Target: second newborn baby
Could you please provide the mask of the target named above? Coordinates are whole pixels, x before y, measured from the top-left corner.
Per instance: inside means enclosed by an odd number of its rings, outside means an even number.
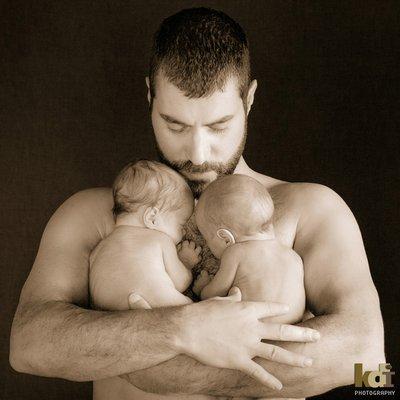
[[[253,178],[243,175],[235,174],[220,178],[211,183],[202,194],[196,207],[195,216],[197,226],[214,256],[221,261],[219,269],[212,281],[204,271],[195,282],[194,289],[204,299],[216,296],[226,296],[232,285],[241,289],[243,301],[269,301],[289,304],[290,310],[288,314],[271,318],[274,322],[287,323],[295,323],[301,321],[305,310],[305,294],[303,277],[304,275],[302,259],[295,251],[279,242],[276,237],[273,224],[274,206],[272,199],[267,189]]]

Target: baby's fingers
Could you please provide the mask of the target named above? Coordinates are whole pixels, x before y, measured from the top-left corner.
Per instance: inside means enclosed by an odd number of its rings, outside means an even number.
[[[197,255],[201,255],[200,254],[202,250],[202,247],[201,246],[197,246],[194,250]]]

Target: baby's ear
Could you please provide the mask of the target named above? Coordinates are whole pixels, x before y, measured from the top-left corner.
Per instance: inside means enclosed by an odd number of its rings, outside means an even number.
[[[146,227],[150,229],[155,229],[157,225],[157,217],[159,213],[159,209],[155,207],[147,207],[143,215],[143,222]]]
[[[222,228],[221,228],[217,230],[217,236],[224,241],[227,247],[231,246],[231,245],[235,244],[235,239],[233,235],[229,230]]]

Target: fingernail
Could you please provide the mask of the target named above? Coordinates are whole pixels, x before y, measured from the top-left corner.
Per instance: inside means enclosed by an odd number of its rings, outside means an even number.
[[[284,312],[288,312],[289,310],[289,306],[287,305],[283,305],[283,310]]]
[[[307,358],[305,359],[303,364],[306,366],[311,366],[313,364],[313,360],[311,358]]]
[[[311,336],[312,340],[314,341],[318,341],[320,338],[321,337],[319,332],[317,331],[312,331]]]
[[[276,383],[274,388],[277,390],[281,390],[283,386],[282,385],[281,383],[277,384],[279,383]]]
[[[137,294],[133,294],[129,296],[129,301],[132,303],[134,303],[140,300],[140,298]]]

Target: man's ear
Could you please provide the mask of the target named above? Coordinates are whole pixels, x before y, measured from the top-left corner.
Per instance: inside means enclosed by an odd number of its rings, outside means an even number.
[[[233,235],[229,230],[222,228],[221,228],[217,230],[217,236],[224,241],[227,247],[231,246],[231,245],[235,244],[235,239]]]
[[[150,105],[151,102],[151,98],[150,85],[150,83],[148,75],[145,79],[147,88],[147,99]]]
[[[157,217],[159,213],[159,209],[155,207],[147,207],[143,215],[143,222],[146,227],[150,229],[155,229],[157,226]]]
[[[254,79],[250,84],[247,95],[246,103],[247,107],[247,113],[248,115],[250,111],[253,103],[254,101],[255,92],[257,88],[257,80]]]

